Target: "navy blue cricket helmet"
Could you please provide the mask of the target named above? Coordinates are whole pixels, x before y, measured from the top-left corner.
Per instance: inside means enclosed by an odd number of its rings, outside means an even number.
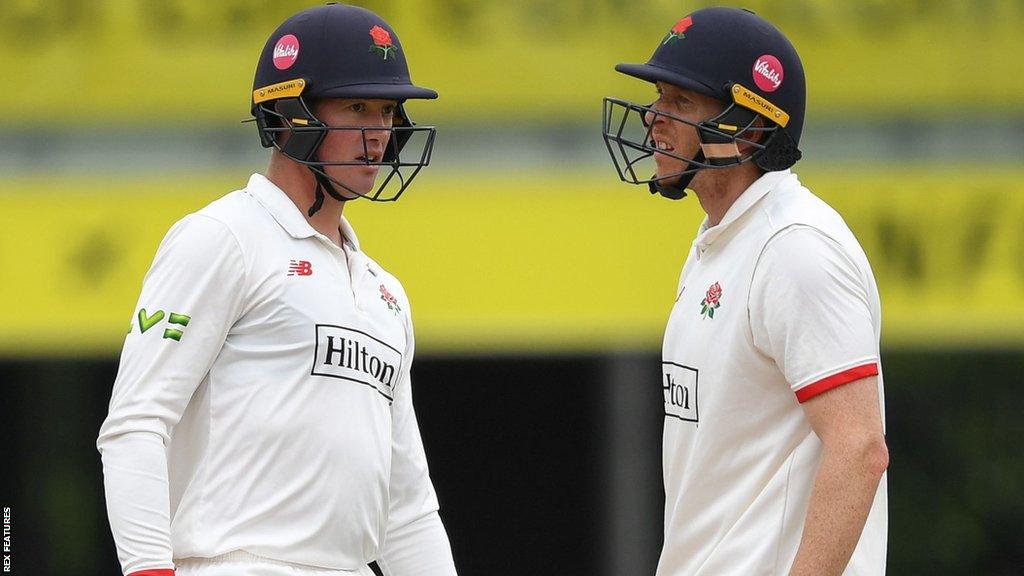
[[[287,19],[269,37],[259,58],[254,79],[251,107],[263,147],[274,147],[290,158],[309,167],[317,181],[317,199],[309,214],[316,213],[323,201],[322,190],[339,200],[347,200],[335,186],[372,200],[396,200],[423,166],[429,165],[435,134],[434,126],[415,126],[402,105],[407,99],[435,99],[437,92],[412,84],[405,51],[392,27],[375,13],[360,7],[332,3],[302,11]],[[317,157],[318,148],[330,130],[360,130],[366,147],[366,130],[380,131],[380,127],[330,127],[318,120],[314,113],[315,101],[326,98],[355,98],[395,100],[398,104],[387,147],[380,159],[367,156],[356,162],[326,162]],[[326,174],[324,167],[336,165],[379,165],[391,168],[374,193],[363,195]],[[402,151],[414,136],[420,145],[412,158],[402,159]],[[412,173],[403,173],[403,167]]]
[[[732,167],[751,160],[764,171],[782,170],[791,166],[802,156],[798,148],[803,126],[806,98],[805,77],[801,61],[791,42],[772,24],[747,9],[714,7],[698,10],[679,20],[662,36],[651,58],[645,64],[618,64],[616,71],[653,83],[663,82],[706,95],[723,102],[724,110],[716,116],[696,123],[641,105],[615,98],[604,98],[603,136],[621,180],[635,184],[648,183],[651,192],[675,199],[684,197],[686,187],[698,170]],[[649,113],[694,126],[701,141],[701,150],[692,157],[657,148],[651,138],[651,127],[644,116]],[[664,154],[687,163],[683,171],[673,174],[643,178],[636,175],[637,166],[655,154]],[[746,144],[742,153],[737,143]]]

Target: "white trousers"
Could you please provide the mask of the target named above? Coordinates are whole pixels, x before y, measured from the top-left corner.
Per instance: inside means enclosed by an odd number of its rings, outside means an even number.
[[[355,571],[337,570],[298,565],[264,558],[242,551],[238,551],[211,558],[189,558],[176,560],[175,576],[374,576],[372,570],[365,566]]]

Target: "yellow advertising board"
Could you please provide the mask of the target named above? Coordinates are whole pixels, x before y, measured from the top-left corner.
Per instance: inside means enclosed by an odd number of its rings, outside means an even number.
[[[402,280],[411,298],[420,349],[427,352],[544,352],[658,348],[679,272],[702,214],[693,197],[676,202],[649,196],[645,189],[619,184],[610,169],[603,174],[525,173],[498,179],[479,174],[426,173],[400,202],[390,204],[352,203],[346,210],[367,252]],[[867,251],[880,286],[884,313],[883,344],[889,346],[1024,346],[1024,173],[1015,167],[975,174],[949,169],[838,169],[801,171],[803,181],[843,213]],[[134,312],[139,287],[161,237],[176,219],[246,182],[241,175],[134,179],[29,177],[0,184],[0,301],[3,307],[0,353],[7,355],[116,354]]]
[[[288,15],[317,3],[301,0],[275,2],[182,0],[141,1],[93,0],[62,3],[59,9],[46,2],[7,2],[0,23],[0,47],[5,57],[0,107],[7,112],[2,122],[16,127],[48,124],[179,124],[247,117],[256,61],[268,36]],[[617,62],[644,62],[670,27],[686,12],[714,2],[559,0],[526,0],[518,2],[447,0],[394,0],[357,2],[381,13],[398,31],[416,83],[439,90],[440,100],[428,104],[430,121],[488,121],[529,118],[580,119],[593,113],[603,95],[637,98],[643,85],[612,71]],[[1014,0],[939,3],[933,6],[897,0],[860,2],[750,0],[744,4],[785,29],[800,51],[808,77],[810,113],[848,112],[854,116],[943,114],[949,118],[1021,110],[1024,76],[1017,72],[1013,55],[1024,52],[1024,5]]]

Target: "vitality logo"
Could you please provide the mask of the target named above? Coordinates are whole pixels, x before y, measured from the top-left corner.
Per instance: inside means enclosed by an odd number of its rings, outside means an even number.
[[[752,76],[754,81],[758,87],[766,92],[773,92],[781,86],[784,78],[784,70],[780,61],[774,55],[766,54],[760,57],[755,61],[752,72]]]
[[[145,333],[166,318],[163,310],[158,310],[151,314],[147,313],[146,308],[140,308],[137,315],[137,319],[141,334]],[[187,327],[190,320],[190,316],[172,312],[166,315],[167,323],[183,327]],[[183,335],[183,330],[175,328],[165,328],[163,335],[163,339],[171,339],[176,341],[180,341]],[[130,325],[129,334],[134,328],[134,322]]]
[[[279,39],[275,46],[272,56],[272,61],[275,67],[279,70],[284,70],[290,68],[298,58],[300,46],[299,41],[296,36],[289,34]]]

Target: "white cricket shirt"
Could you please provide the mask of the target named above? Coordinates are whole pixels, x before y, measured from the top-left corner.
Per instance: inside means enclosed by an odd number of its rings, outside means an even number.
[[[708,228],[706,218],[684,265],[663,345],[665,540],[657,576],[787,575],[798,550],[815,475],[821,456],[821,444],[808,422],[799,403],[837,386],[878,374],[879,398],[883,398],[879,351],[880,307],[877,288],[864,251],[838,213],[803,187],[789,170],[764,174],[739,197],[718,225]],[[844,575],[879,575],[884,574],[887,526],[885,480],[883,476],[861,538]]]
[[[414,347],[408,300],[400,283],[361,251],[354,232],[343,219],[344,249],[312,229],[291,199],[258,173],[244,190],[233,192],[176,223],[166,236],[147,275],[123,351],[107,418],[97,440],[103,458],[109,515],[124,573],[172,567],[172,559],[216,556],[239,550],[273,560],[353,572],[375,559],[403,566],[410,549],[420,548],[420,566],[438,566],[416,574],[454,574],[448,542],[441,526],[411,400],[409,373]],[[388,558],[390,545],[402,545]]]

